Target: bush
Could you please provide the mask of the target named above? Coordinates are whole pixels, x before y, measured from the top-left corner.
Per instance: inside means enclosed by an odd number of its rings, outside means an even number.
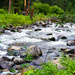
[[[34,7],[34,12],[37,13],[44,13],[46,15],[49,11],[50,6],[48,4],[38,3],[33,3],[33,6],[31,7]]]
[[[58,14],[63,14],[64,12],[62,9],[55,5],[53,6],[51,6],[49,10],[51,14],[52,13],[53,15],[53,13]]]
[[[59,14],[63,14],[64,12],[62,9],[55,5],[50,7],[48,4],[38,3],[33,3],[33,6],[31,7],[34,7],[34,12],[37,13],[42,13],[46,15],[49,14],[54,14],[52,13]]]
[[[4,25],[8,26],[10,24],[14,25],[15,27],[18,26],[25,25],[25,24],[29,25],[27,24],[32,24],[33,22],[32,20],[31,22],[30,16],[26,16],[15,14],[0,14],[0,20],[1,18],[0,26],[4,24]]]
[[[0,9],[0,13],[3,14],[5,13],[4,9]]]

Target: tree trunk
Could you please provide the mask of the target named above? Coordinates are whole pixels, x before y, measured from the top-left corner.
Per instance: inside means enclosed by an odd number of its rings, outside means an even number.
[[[9,0],[9,12],[10,14],[11,6],[11,0]]]

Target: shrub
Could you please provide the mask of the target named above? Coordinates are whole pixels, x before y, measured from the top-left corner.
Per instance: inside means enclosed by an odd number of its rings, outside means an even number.
[[[49,10],[49,12],[53,14],[54,13],[59,14],[63,14],[64,12],[62,9],[55,5],[53,6],[51,6]]]
[[[32,7],[34,7],[34,12],[37,13],[42,13],[46,15],[49,14],[54,14],[52,13],[59,14],[63,14],[64,12],[62,9],[55,5],[50,7],[48,4],[38,3],[33,3]]]
[[[49,11],[50,6],[48,4],[38,3],[33,3],[33,6],[31,7],[34,7],[34,12],[37,13],[44,13],[46,15]]]
[[[0,13],[3,14],[5,13],[4,9],[0,9]]]

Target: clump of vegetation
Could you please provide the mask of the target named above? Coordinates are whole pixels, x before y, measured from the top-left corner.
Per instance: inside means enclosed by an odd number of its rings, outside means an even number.
[[[0,14],[4,14],[5,13],[4,9],[0,9]]]
[[[15,69],[10,69],[10,73],[11,72],[15,73],[16,72]]]
[[[68,58],[62,57],[62,59],[60,59],[60,64],[64,66],[65,67],[65,71],[63,68],[60,70],[56,67],[58,66],[56,65],[51,62],[46,63],[43,65],[41,70],[38,69],[34,70],[29,71],[31,70],[26,71],[23,75],[75,75],[75,67],[74,63],[75,65],[75,60],[73,60],[67,57]]]
[[[55,5],[50,7],[48,4],[38,3],[33,3],[33,4],[32,8],[33,6],[35,10],[33,11],[36,13],[42,13],[46,15],[49,14],[54,14],[52,13],[59,14],[63,14],[64,12],[62,9]]]
[[[22,64],[21,68],[22,67],[23,68],[27,68],[29,64],[28,63],[26,64]]]

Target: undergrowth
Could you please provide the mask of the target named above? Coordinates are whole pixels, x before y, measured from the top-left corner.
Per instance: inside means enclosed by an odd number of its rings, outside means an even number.
[[[75,59],[73,60],[67,57],[65,59],[64,55],[61,60],[60,58],[60,64],[64,66],[65,68],[64,70],[63,67],[60,71],[57,67],[57,65],[56,65],[51,62],[46,63],[43,65],[41,70],[38,69],[34,70],[34,69],[26,71],[23,75],[75,75]]]

